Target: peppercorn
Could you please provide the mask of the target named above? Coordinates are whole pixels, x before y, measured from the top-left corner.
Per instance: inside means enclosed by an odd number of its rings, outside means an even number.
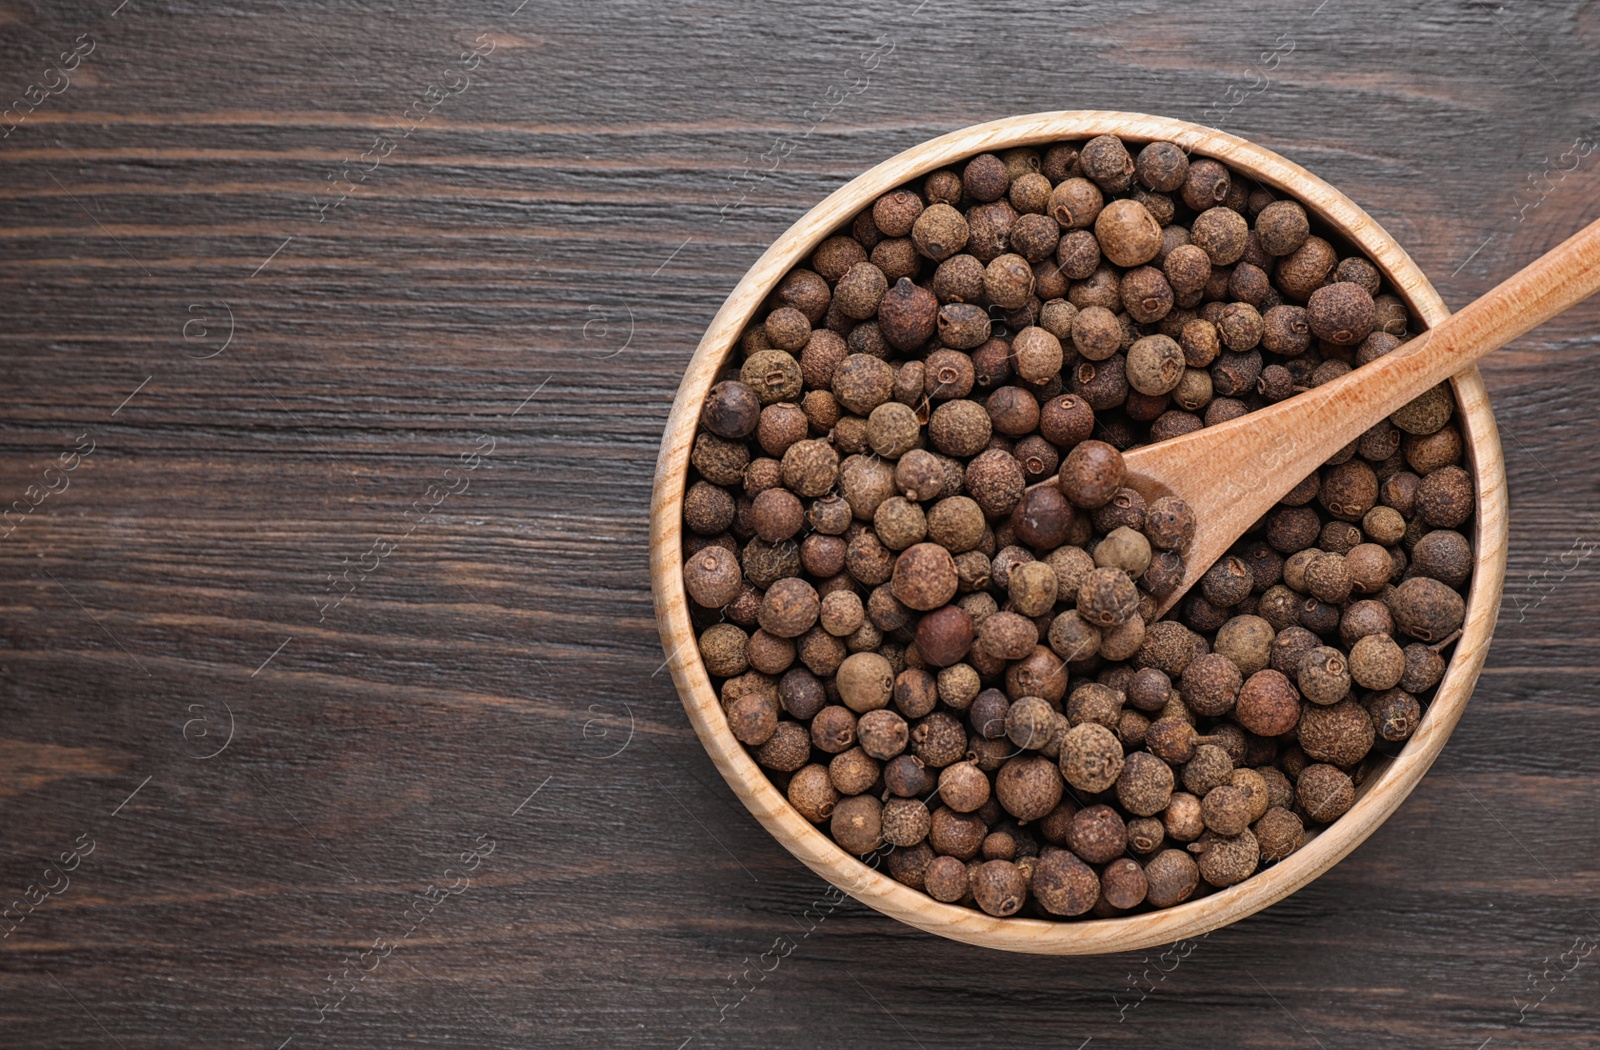
[[[967,866],[959,859],[953,856],[935,856],[924,874],[924,889],[933,899],[946,903],[954,903],[966,896],[970,888]]]
[[[804,817],[813,823],[821,823],[833,814],[840,797],[830,781],[826,767],[819,764],[810,764],[798,770],[790,780],[787,792],[788,801]]]
[[[1091,864],[1104,864],[1122,855],[1126,848],[1126,825],[1117,811],[1108,805],[1096,804],[1081,810],[1073,817],[1067,833],[1067,847],[1081,859]]]
[[[1147,751],[1133,751],[1124,758],[1122,771],[1115,784],[1117,800],[1126,811],[1141,817],[1152,817],[1166,809],[1171,801],[1175,780],[1172,768],[1164,761]]]
[[[975,811],[990,798],[991,787],[988,778],[970,762],[958,762],[944,767],[939,777],[939,793],[943,802],[955,811],[965,813]]]
[[[1144,855],[1150,854],[1159,849],[1165,839],[1165,830],[1160,819],[1153,817],[1138,817],[1127,822],[1128,847],[1132,852]]]
[[[1167,394],[1176,389],[1185,372],[1184,352],[1177,342],[1164,335],[1151,335],[1137,340],[1128,351],[1126,372],[1129,384],[1136,390],[1147,395]]]
[[[1094,224],[1095,234],[1105,258],[1118,266],[1127,267],[1140,266],[1154,258],[1161,246],[1161,227],[1143,204],[1134,199],[1118,199],[1107,204],[1098,212]]]
[[[872,795],[855,795],[841,800],[834,806],[830,820],[830,832],[834,840],[847,852],[859,856],[873,852],[883,844],[882,825],[882,803]]]
[[[1259,864],[1260,850],[1258,842],[1250,830],[1246,829],[1236,836],[1203,836],[1200,841],[1189,846],[1190,850],[1199,854],[1198,870],[1201,877],[1210,885],[1222,888],[1240,883],[1253,874]]]
[[[974,898],[982,910],[991,915],[1002,917],[1014,914],[1022,907],[1027,895],[1027,882],[1018,866],[1007,860],[988,860],[980,865],[972,875],[971,886]]]
[[[1072,853],[1064,849],[1040,855],[1034,871],[1031,889],[1034,898],[1044,910],[1052,914],[1069,917],[1085,913],[1093,907],[1101,892],[1100,881],[1094,870]]]
[[[1298,248],[1281,258],[1276,269],[1276,276],[1279,289],[1290,299],[1303,302],[1316,290],[1322,286],[1323,282],[1336,263],[1336,254],[1328,241],[1313,235],[1307,237]]]
[[[689,597],[703,608],[719,608],[731,602],[740,594],[743,582],[737,559],[725,547],[713,546],[702,550],[689,559],[684,568],[684,584]]]
[[[1354,802],[1354,786],[1350,777],[1332,764],[1313,764],[1305,767],[1296,779],[1297,798],[1301,807],[1310,818],[1321,823],[1331,823],[1346,812]]]
[[[1196,748],[1193,757],[1185,763],[1181,772],[1181,779],[1187,791],[1202,799],[1210,790],[1230,782],[1233,764],[1227,753],[1222,747],[1208,743]]]
[[[1037,191],[1037,186],[1031,182],[1025,185],[1034,189],[1025,191],[1024,185],[1014,184],[1012,195],[1013,206],[1021,213],[1013,224],[1008,247],[1032,264],[1042,262],[1054,254],[1059,244],[1061,228],[1054,218],[1041,213],[1048,202],[1049,188],[1047,182],[1044,189],[1035,196],[1026,195]],[[1026,199],[1018,206],[1019,190],[1023,190]]]
[[[1438,580],[1423,576],[1416,576],[1404,581],[1385,598],[1399,630],[1423,642],[1437,642],[1461,627],[1465,612],[1465,603],[1460,594]]]
[[[1148,144],[1141,149],[1135,162],[1135,170],[1139,182],[1152,191],[1167,193],[1179,190],[1184,184],[1189,168],[1188,157],[1181,148],[1171,142],[1157,141]]]
[[[979,815],[972,813],[959,813],[946,806],[942,806],[933,812],[928,839],[936,853],[965,860],[976,856],[987,833],[987,826]]]
[[[1231,183],[1231,178],[1227,168],[1220,163],[1208,157],[1191,161],[1181,192],[1185,204],[1198,213],[1223,202],[1228,198]]]
[[[1260,848],[1261,861],[1268,863],[1274,863],[1283,860],[1301,847],[1305,840],[1303,823],[1300,818],[1286,808],[1274,805],[1251,827]]]
[[[867,791],[879,778],[879,765],[858,746],[836,755],[829,763],[829,776],[836,789],[843,795],[856,795]]]
[[[1148,885],[1146,899],[1153,907],[1160,908],[1170,907],[1183,902],[1191,896],[1198,885],[1200,869],[1184,850],[1166,849],[1156,854],[1144,867]]]
[[[1058,772],[1056,763],[1043,756],[1024,754],[1010,759],[1000,768],[995,781],[995,796],[1003,808],[1019,821],[1027,822],[1041,819],[1054,810],[1060,802],[1063,791],[1062,775]]]

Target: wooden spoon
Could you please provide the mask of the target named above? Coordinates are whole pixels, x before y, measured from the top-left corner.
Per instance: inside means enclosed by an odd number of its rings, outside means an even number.
[[[1148,500],[1167,495],[1182,497],[1194,511],[1197,530],[1185,556],[1185,578],[1159,607],[1163,615],[1246,530],[1301,481],[1356,438],[1423,393],[1497,349],[1600,290],[1600,221],[1596,221],[1440,324],[1364,366],[1289,399],[1225,423],[1125,453],[1126,482]]]

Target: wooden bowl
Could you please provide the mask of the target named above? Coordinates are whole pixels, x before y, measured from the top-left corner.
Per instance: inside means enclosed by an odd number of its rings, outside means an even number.
[[[940,903],[850,856],[795,810],[731,733],[698,651],[682,580],[681,516],[690,452],[704,398],[744,328],[781,278],[818,245],[886,191],[977,153],[1113,134],[1135,142],[1170,140],[1196,155],[1208,156],[1301,201],[1312,215],[1369,256],[1424,326],[1434,326],[1449,313],[1438,294],[1403,249],[1365,212],[1333,187],[1276,154],[1232,135],[1179,120],[1109,111],[1063,111],[1008,118],[952,132],[900,153],[847,183],[802,217],[761,256],[715,315],[688,367],[666,427],[652,498],[651,569],[657,618],[674,682],[696,731],[720,772],[747,807],[778,840],[813,871],[863,903],[928,932],[991,948],[1045,954],[1084,954],[1137,950],[1196,936],[1252,914],[1303,886],[1353,850],[1393,812],[1436,758],[1465,707],[1486,655],[1504,578],[1507,529],[1506,487],[1501,447],[1483,382],[1475,367],[1453,377],[1458,416],[1477,487],[1475,561],[1462,636],[1450,665],[1417,731],[1398,756],[1366,777],[1353,808],[1287,859],[1234,886],[1170,908],[1106,919],[1051,921],[1026,918],[995,918],[963,906]]]

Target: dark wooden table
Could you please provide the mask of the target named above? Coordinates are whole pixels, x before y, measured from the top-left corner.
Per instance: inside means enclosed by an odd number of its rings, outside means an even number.
[[[1056,108],[1119,108],[1205,119],[1276,149],[1343,188],[1393,232],[1458,307],[1595,216],[1600,195],[1600,8],[1591,3],[1365,2],[963,5],[944,0],[833,7],[718,3],[222,4],[103,0],[0,8],[0,89],[18,123],[0,143],[0,503],[12,506],[0,533],[0,896],[0,1044],[7,1047],[780,1046],[1596,1047],[1600,1038],[1600,824],[1595,442],[1600,304],[1586,305],[1491,359],[1486,374],[1503,427],[1513,503],[1511,569],[1498,635],[1473,705],[1432,773],[1388,824],[1340,866],[1288,900],[1173,957],[1014,958],[925,936],[848,900],[840,904],[749,817],[706,760],[663,670],[646,571],[647,503],[659,431],[697,336],[745,268],[797,216],[860,169],[937,133],[1002,115]],[[1294,48],[1262,82],[1257,62],[1287,41]],[[884,56],[863,87],[863,52]]]

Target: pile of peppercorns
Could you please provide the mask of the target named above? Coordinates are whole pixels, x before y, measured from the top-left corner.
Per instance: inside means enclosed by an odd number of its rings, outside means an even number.
[[[1349,808],[1370,764],[1414,732],[1464,618],[1474,493],[1448,387],[1436,388],[1363,435],[1295,488],[1161,621],[1153,611],[1181,580],[1194,515],[1179,498],[1146,499],[1124,484],[1122,450],[1226,421],[1329,380],[1394,349],[1407,337],[1408,312],[1369,260],[1317,235],[1304,208],[1164,141],[1137,149],[1104,135],[1088,142],[981,155],[885,195],[784,278],[706,398],[684,501],[684,576],[706,669],[717,683],[730,728],[798,810],[853,855],[885,847],[889,874],[940,901],[975,905],[991,915],[1102,916],[1180,903],[1282,860]]]

